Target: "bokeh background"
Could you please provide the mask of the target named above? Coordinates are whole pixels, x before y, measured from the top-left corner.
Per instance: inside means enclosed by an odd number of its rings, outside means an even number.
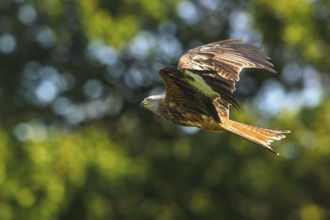
[[[54,220],[79,219],[139,219],[144,220],[199,219],[288,219],[317,220],[330,219],[330,0],[193,0],[109,0],[0,0],[0,219]],[[147,95],[164,93],[164,87],[157,73],[162,66],[175,65],[181,54],[189,48],[214,41],[236,37],[244,38],[246,43],[262,47],[271,56],[278,75],[259,70],[243,70],[235,95],[242,108],[231,111],[232,119],[265,127],[292,130],[286,139],[272,145],[282,155],[276,156],[243,139],[228,133],[211,133],[191,128],[183,128],[169,123],[140,108],[138,103]]]

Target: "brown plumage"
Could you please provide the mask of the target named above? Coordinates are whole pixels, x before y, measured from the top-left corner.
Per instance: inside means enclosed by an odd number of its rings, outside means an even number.
[[[279,140],[285,137],[284,133],[289,133],[289,131],[284,131],[260,128],[233,121],[229,119],[229,109],[231,104],[238,108],[237,102],[233,99],[233,93],[235,90],[235,84],[239,79],[239,74],[243,68],[253,68],[264,69],[275,73],[273,66],[268,60],[270,59],[261,49],[254,46],[243,44],[238,44],[243,40],[239,39],[231,39],[229,40],[219,41],[191,49],[181,56],[177,67],[167,67],[160,70],[159,73],[164,82],[167,95],[153,96],[148,97],[141,102],[141,106],[148,109],[166,119],[176,124],[184,126],[192,126],[211,131],[220,131],[227,130],[255,143],[276,154],[270,145],[273,140]]]

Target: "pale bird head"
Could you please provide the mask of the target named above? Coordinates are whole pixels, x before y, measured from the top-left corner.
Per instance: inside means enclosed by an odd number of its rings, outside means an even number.
[[[164,100],[164,95],[154,95],[146,98],[140,103],[140,107],[143,108],[145,108],[157,114],[158,114],[158,108],[161,101]]]

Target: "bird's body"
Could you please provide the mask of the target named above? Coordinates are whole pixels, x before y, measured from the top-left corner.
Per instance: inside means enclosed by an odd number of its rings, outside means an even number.
[[[288,133],[290,131],[284,131],[260,128],[233,121],[229,119],[229,108],[231,104],[238,108],[237,102],[233,99],[233,93],[235,89],[235,82],[239,80],[239,73],[244,68],[257,68],[275,72],[272,68],[273,65],[268,61],[269,57],[264,54],[261,49],[250,45],[238,44],[242,40],[238,39],[219,41],[192,49],[182,55],[179,61],[178,67],[167,67],[160,70],[159,73],[164,82],[166,90],[166,95],[151,96],[144,99],[141,105],[146,108],[165,119],[182,126],[192,126],[211,131],[220,131],[227,130],[245,138],[275,153],[269,144],[274,140],[279,140],[285,137],[284,133]]]

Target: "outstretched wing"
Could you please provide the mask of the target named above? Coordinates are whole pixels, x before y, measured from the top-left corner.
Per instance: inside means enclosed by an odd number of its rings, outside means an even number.
[[[272,63],[267,60],[271,59],[259,48],[251,45],[239,44],[243,39],[231,39],[229,40],[220,41],[193,48],[182,55],[177,66],[182,72],[186,73],[187,77],[191,77],[196,78],[195,81],[191,81],[194,88],[200,92],[204,92],[209,90],[202,90],[199,88],[209,88],[219,96],[213,95],[214,103],[223,116],[229,116],[229,110],[230,104],[236,104],[233,99],[233,93],[235,89],[235,82],[239,80],[239,74],[243,68],[253,68],[264,69],[275,73]]]
[[[186,113],[191,115],[191,117],[197,117],[196,119],[203,116],[210,116],[219,121],[220,121],[217,110],[216,109],[211,98],[207,95],[198,91],[199,90],[194,89],[189,82],[191,79],[185,73],[181,71],[176,67],[167,67],[160,70],[159,69],[159,73],[164,82],[166,91],[165,102],[173,111],[176,107],[178,109],[177,112]],[[181,119],[186,120],[183,115]],[[181,120],[178,117],[177,120]],[[198,121],[203,121],[201,120],[195,120]]]

